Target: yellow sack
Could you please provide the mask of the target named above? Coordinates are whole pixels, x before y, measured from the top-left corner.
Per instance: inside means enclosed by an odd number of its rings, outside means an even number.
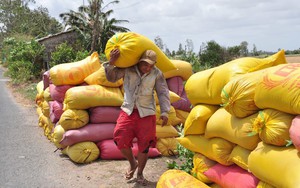
[[[52,132],[54,128],[54,124],[50,121],[50,118],[46,118],[48,119],[48,124],[45,124],[44,129],[44,134],[47,138],[48,139],[51,141],[52,139]]]
[[[236,145],[231,153],[229,157],[229,160],[233,162],[240,167],[246,170],[248,170],[248,158],[251,152],[251,150],[246,149],[238,145]]]
[[[42,104],[42,112],[45,116],[49,118],[50,116],[50,111],[49,102],[48,101],[44,101]]]
[[[38,106],[37,105],[36,111],[38,115],[39,118],[42,114],[43,116],[42,108]]]
[[[293,120],[295,116],[287,113],[272,109],[265,109],[261,111],[260,111],[253,123],[253,129],[252,129],[254,134],[258,134],[261,140],[269,144],[279,146],[284,146],[289,143],[287,142],[290,140],[289,131],[290,128]]]
[[[261,141],[258,135],[256,134],[251,134],[252,132],[252,124],[256,117],[257,117],[257,113],[252,115],[245,118],[238,118],[233,116],[227,112],[224,108],[221,108],[215,112],[210,118],[207,123],[204,136],[207,138],[211,138],[218,137],[222,138],[231,142],[239,145],[247,149],[252,150],[256,148],[257,144]]]
[[[56,125],[52,134],[52,141],[57,148],[63,148],[63,147],[60,143],[62,139],[65,132],[64,128],[62,126],[58,124],[59,125]]]
[[[101,106],[121,106],[123,102],[123,96],[120,89],[118,88],[99,86],[101,85],[88,85],[86,86],[78,86],[68,89],[65,95],[64,102],[64,110],[69,109],[87,109],[92,107]]]
[[[267,70],[265,69],[262,70],[253,72],[238,76],[227,83],[222,90],[221,96],[222,100],[222,105],[228,112],[234,116],[241,118],[243,118],[256,113],[260,110],[256,105],[254,101],[255,88],[257,84],[261,81],[262,74]]]
[[[260,142],[258,146],[255,150],[250,153],[248,160],[249,166],[249,170],[259,179],[275,187],[288,188],[294,188],[299,187],[300,183],[300,175],[299,171],[300,167],[299,151],[292,146],[286,147],[282,147],[274,146]]]
[[[171,125],[167,125],[163,126],[159,125],[156,125],[156,137],[159,138],[165,138],[174,137],[178,137],[179,135],[178,131]]]
[[[156,46],[156,44],[146,37],[134,32],[128,32],[124,33],[118,33],[113,36],[108,40],[106,45],[105,54],[108,60],[110,59],[110,51],[116,48],[120,49],[120,56],[115,63],[115,66],[122,68],[129,67],[133,65],[137,64],[144,51],[148,50],[152,50],[156,52],[157,56],[157,61],[156,66],[163,72],[169,71],[177,68],[171,63],[171,62],[167,56]]]
[[[258,186],[257,184],[256,188],[277,188],[265,182],[261,181],[259,181]]]
[[[195,177],[202,182],[207,183],[212,183],[212,181],[207,178],[203,173],[204,172],[210,168],[210,167],[214,166],[217,162],[210,159],[199,153],[195,153],[193,157],[193,169],[191,170],[191,174]]]
[[[173,170],[168,170],[161,175],[157,183],[156,188],[209,188],[209,186],[202,182],[198,180],[189,174],[184,171],[175,169],[171,169]]]
[[[51,68],[49,72],[50,74],[50,79],[54,85],[58,86],[61,85],[77,85],[83,83],[85,78],[89,75],[96,71],[100,68],[100,60],[97,52],[95,52],[91,54],[91,55],[80,61],[69,63],[65,63],[56,65]]]
[[[184,135],[191,135],[204,134],[207,122],[210,117],[218,110],[219,106],[211,105],[199,104],[192,108],[184,124]]]
[[[174,107],[172,106],[170,106],[170,110],[168,114],[168,125],[170,125],[175,126],[181,123],[182,123],[180,119],[176,116],[176,112]],[[160,106],[158,105],[156,105],[156,124],[158,125],[162,125],[162,120],[160,118]]]
[[[96,144],[93,142],[86,141],[88,142],[83,142],[77,143],[71,146],[66,147],[62,152],[63,154],[68,155],[71,160],[76,163],[83,163],[81,164],[88,163],[94,161],[99,158],[100,151]]]
[[[53,101],[53,100],[50,94],[50,90],[48,86],[44,91],[43,94],[43,99],[46,101]]]
[[[273,55],[266,58],[261,59],[257,58],[249,57],[240,58],[226,63],[217,67],[198,72],[192,75],[187,81],[185,85],[185,89],[188,98],[193,105],[204,103],[207,104],[222,104],[221,93],[224,86],[233,78],[238,75],[239,75],[259,70],[276,65],[286,63],[285,55],[283,49],[277,53]]]
[[[233,164],[233,162],[229,161],[228,160],[229,156],[235,146],[236,145],[224,139],[220,138],[216,138],[208,139],[206,138],[202,135],[186,135],[188,136],[176,138],[182,146],[186,148],[191,151],[200,153],[207,157],[220,163],[227,166]]]
[[[67,110],[63,112],[60,118],[59,123],[65,131],[72,129],[77,129],[86,125],[89,121],[89,115],[87,111],[86,110],[68,109]]]
[[[176,94],[176,93],[169,90],[170,99],[170,103],[172,103],[180,100],[181,99],[179,95]],[[158,93],[154,92],[154,96],[156,104],[159,105],[159,100],[157,96],[157,94]]]
[[[44,90],[44,86],[43,81],[41,81],[37,83],[36,88],[38,94],[41,94]]]
[[[299,87],[300,87],[299,81],[300,67],[300,63],[293,63],[291,64],[279,65],[275,67],[268,68],[266,73],[264,74],[261,82],[256,86],[254,100],[257,106],[262,109],[271,108],[279,110],[287,113],[294,114],[300,114],[300,91]]]
[[[167,79],[170,78],[177,76],[180,76],[184,81],[188,80],[191,75],[193,74],[193,70],[192,65],[188,62],[181,60],[170,60],[172,64],[176,67],[176,69],[168,71],[163,73],[165,78]]]
[[[175,108],[176,116],[182,121],[180,122],[185,122],[188,117],[190,112],[188,112],[178,109]]]
[[[100,85],[108,87],[120,87],[123,83],[123,79],[121,79],[116,82],[112,82],[108,81],[106,77],[105,69],[102,65],[98,70],[86,77],[84,80],[87,84],[92,85]]]
[[[156,147],[160,153],[164,156],[174,156],[178,154],[177,147],[178,142],[175,137],[171,137],[169,138],[159,138],[157,141]]]

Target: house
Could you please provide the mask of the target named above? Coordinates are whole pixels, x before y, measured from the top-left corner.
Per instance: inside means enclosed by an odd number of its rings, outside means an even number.
[[[49,63],[51,59],[51,53],[56,50],[56,46],[65,42],[67,42],[72,45],[72,44],[76,42],[77,38],[79,37],[78,33],[74,30],[67,30],[69,31],[64,31],[56,34],[50,35],[47,36],[36,40],[38,42],[46,47],[45,52],[45,54],[43,58],[44,65],[43,66],[44,69],[47,70],[49,69]]]

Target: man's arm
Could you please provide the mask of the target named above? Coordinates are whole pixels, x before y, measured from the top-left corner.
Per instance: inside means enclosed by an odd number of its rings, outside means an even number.
[[[110,53],[110,58],[108,62],[103,63],[103,67],[104,65],[107,80],[111,82],[115,82],[124,77],[124,69],[119,68],[114,66],[116,61],[119,57],[120,56],[120,52],[119,49],[115,48]]]
[[[166,125],[168,121],[168,116],[170,109],[170,102],[169,89],[167,85],[166,81],[162,73],[158,76],[155,86],[155,87],[159,101],[161,114],[160,117],[161,120],[162,118],[162,126]]]

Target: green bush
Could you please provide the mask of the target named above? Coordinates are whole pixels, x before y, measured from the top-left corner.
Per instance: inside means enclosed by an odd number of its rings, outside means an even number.
[[[193,163],[194,152],[191,151],[184,147],[180,144],[178,142],[177,146],[178,156],[178,160],[176,161],[174,160],[170,162],[169,160],[167,163],[167,165],[169,169],[177,169],[182,170],[190,174],[191,174],[191,170],[192,170],[194,166]],[[180,132],[181,137],[183,137],[183,127],[182,125],[178,127],[178,128]]]
[[[42,60],[45,48],[45,47],[41,45],[34,40],[29,41],[31,42],[23,41],[18,41],[12,38],[5,39],[3,44],[7,54],[4,58],[6,62],[5,61],[5,65],[8,69],[7,75],[13,80],[13,82],[19,83],[29,81],[33,79],[38,79],[43,71],[43,62]]]
[[[32,76],[31,70],[33,69],[33,66],[31,62],[27,61],[16,61],[14,62],[9,64],[7,72],[5,72],[5,75],[10,77],[12,79],[13,83],[19,84],[20,83],[28,82],[28,81],[33,79]]]
[[[51,56],[50,67],[52,67],[56,65],[65,63],[69,63],[77,61],[84,59],[89,55],[87,51],[76,51],[73,47],[69,45],[65,42],[57,46],[55,51],[51,53]]]

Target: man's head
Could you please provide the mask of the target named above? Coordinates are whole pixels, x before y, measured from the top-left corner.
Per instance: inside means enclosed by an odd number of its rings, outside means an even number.
[[[138,63],[138,66],[139,70],[142,74],[150,72],[151,70],[154,66],[157,60],[157,56],[155,52],[152,50],[146,50],[141,57]]]
[[[157,56],[155,52],[152,50],[146,50],[141,57],[139,61],[139,62],[144,61],[152,65],[153,65],[155,64],[157,60]]]

